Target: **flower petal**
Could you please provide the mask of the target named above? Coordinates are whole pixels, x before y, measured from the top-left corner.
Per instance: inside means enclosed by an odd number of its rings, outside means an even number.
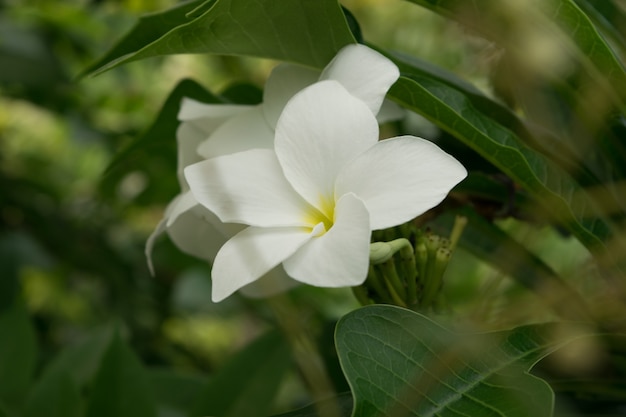
[[[286,274],[282,265],[278,265],[267,273],[257,280],[241,288],[241,293],[246,296],[252,298],[266,298],[286,291],[300,284],[299,282],[292,279]]]
[[[320,71],[297,65],[284,63],[277,66],[273,69],[265,85],[262,108],[267,122],[270,127],[275,128],[280,115],[288,101],[298,92],[308,86],[318,81],[320,75]]]
[[[214,213],[224,222],[242,223],[247,225],[265,227],[288,226],[312,226],[306,222],[305,214],[311,211],[310,207],[293,189],[285,178],[274,152],[260,148],[206,160],[185,168],[185,175],[194,196],[198,202]]]
[[[184,191],[188,189],[183,173],[183,168],[202,159],[197,151],[199,144],[208,138],[226,119],[251,108],[253,106],[213,104],[206,104],[187,98],[183,98],[178,116],[181,122],[177,130],[178,154],[178,176],[181,187]]]
[[[335,190],[337,197],[351,191],[364,201],[371,216],[371,225],[373,230],[382,229],[405,223],[440,203],[454,186],[467,176],[467,171],[457,160],[429,141],[411,136],[404,136],[381,141],[347,165],[338,177]]]
[[[304,245],[292,256],[283,262],[286,272],[294,279],[307,284],[322,287],[338,287],[359,285],[366,279],[369,263],[369,249],[371,233],[369,222],[369,214],[365,205],[358,197],[350,193],[341,197],[335,208],[335,221],[333,226],[324,234],[311,240]]]
[[[212,278],[213,282],[212,295],[213,302],[219,302],[240,288],[255,281],[293,254],[315,234],[319,233],[320,224],[313,231],[299,227],[277,228],[266,228],[248,227],[229,240],[220,250],[215,259],[212,270]]]
[[[242,112],[228,119],[222,124],[203,142],[198,147],[197,152],[206,159],[218,156],[230,154],[250,149],[259,148],[264,148],[269,149],[273,147],[273,143],[274,133],[265,120],[261,105],[257,105]]]
[[[175,197],[168,206],[164,216],[147,240],[145,251],[150,271],[154,274],[151,255],[155,241],[165,231],[175,245],[183,252],[207,261],[212,262],[220,247],[231,237],[242,230],[245,226],[234,224],[224,224],[212,213],[197,202],[189,191]]]
[[[154,268],[152,260],[152,254],[155,242],[158,237],[166,230],[166,225],[167,219],[165,216],[158,224],[157,226],[147,239],[146,244],[144,251],[147,261],[147,265],[151,275],[154,276],[155,274]]]
[[[250,105],[226,104],[209,104],[200,102],[190,98],[184,97],[181,102],[180,109],[178,115],[178,119],[183,122],[188,122],[197,123],[199,127],[207,127],[208,133],[213,130],[212,120],[222,121],[226,118],[231,117],[241,112],[254,107]]]
[[[199,216],[194,210],[185,213],[178,217],[176,221],[167,229],[167,234],[177,247],[183,252],[211,263],[220,249],[231,235],[224,234],[220,231],[219,220],[214,216],[214,222],[207,221],[207,216]],[[243,226],[237,225],[241,231]],[[201,208],[209,214],[208,210]]]
[[[378,126],[375,118],[364,103],[351,95],[336,81],[323,81],[306,88],[292,98],[286,106],[278,122],[275,141],[275,149],[286,177],[293,187],[310,203],[322,211],[325,211],[324,200],[333,199],[334,182],[339,171],[346,163],[376,143],[378,139]]]
[[[171,226],[180,215],[192,209],[194,206],[198,205],[198,203],[190,191],[185,191],[175,197],[166,208],[164,216],[167,221],[166,225],[167,227]]]
[[[365,102],[375,116],[379,111],[385,95],[391,86],[399,78],[399,71],[396,65],[377,51],[363,45],[353,44],[341,49],[333,60],[326,66],[319,80],[333,79],[340,82],[351,94]]]

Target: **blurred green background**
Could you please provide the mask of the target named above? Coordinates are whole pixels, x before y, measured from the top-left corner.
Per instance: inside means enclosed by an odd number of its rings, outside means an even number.
[[[150,276],[144,255],[145,240],[161,218],[165,206],[178,191],[175,174],[176,154],[150,155],[136,161],[136,166],[103,175],[113,156],[150,126],[169,93],[180,80],[191,77],[213,92],[220,92],[235,82],[248,82],[261,88],[274,62],[251,58],[200,56],[172,56],[135,62],[92,78],[76,79],[78,73],[109,48],[142,14],[173,6],[173,0],[8,0],[0,8],[0,310],[23,300],[35,324],[42,366],[61,349],[93,329],[115,322],[122,324],[131,345],[146,365],[165,365],[192,372],[212,372],[229,355],[268,327],[269,315],[262,303],[235,296],[217,305],[210,303],[209,265],[180,253],[165,237],[159,240],[154,253],[156,277]],[[453,71],[488,92],[488,70],[496,52],[492,45],[454,24],[406,2],[391,0],[353,0],[342,2],[358,19],[365,39],[376,45],[408,53]],[[527,307],[511,321],[525,321],[533,312],[527,292],[460,250],[448,273],[463,271],[462,282],[451,278],[449,292],[455,303],[479,321],[497,317],[498,305],[488,305],[491,294],[510,294],[499,300],[502,304],[514,299]],[[586,252],[576,243],[548,231],[532,230],[512,221],[507,227],[560,272],[585,260]],[[356,305],[349,291],[300,288],[294,294],[307,310],[331,322]],[[285,385],[286,397],[298,390],[295,378]]]

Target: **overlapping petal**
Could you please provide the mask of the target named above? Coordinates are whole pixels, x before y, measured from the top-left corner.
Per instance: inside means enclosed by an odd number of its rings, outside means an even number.
[[[297,65],[284,63],[277,66],[273,69],[265,85],[264,91],[262,108],[268,125],[275,128],[280,115],[288,101],[298,92],[308,86],[318,81],[321,71]]]
[[[240,288],[255,281],[289,257],[314,236],[320,233],[319,224],[314,230],[298,227],[260,228],[256,227],[248,227],[230,239],[219,251],[213,264],[212,273],[212,298],[215,303],[222,300]]]
[[[338,197],[347,192],[353,192],[364,201],[371,216],[371,225],[373,230],[391,227],[408,221],[440,203],[454,186],[467,176],[467,171],[458,161],[431,142],[410,135],[381,141],[345,166],[337,180],[335,192]]]
[[[345,164],[377,142],[378,138],[378,125],[375,118],[364,103],[352,95],[336,81],[323,81],[308,87],[292,98],[285,108],[277,124],[275,139],[275,150],[286,177],[294,188],[309,202],[320,210],[324,211],[322,199],[332,198],[336,176]]]
[[[184,98],[181,103],[181,107],[178,116],[181,123],[178,128],[176,134],[178,146],[178,166],[177,175],[183,191],[188,189],[183,173],[183,168],[202,159],[197,152],[198,146],[216,129],[228,118],[244,111],[249,110],[252,106],[206,104],[188,98]]]
[[[266,227],[289,226],[308,226],[303,213],[310,211],[310,206],[294,190],[287,181],[273,151],[261,149],[255,149],[247,151],[206,160],[185,168],[185,176],[197,201],[217,215],[224,222],[242,223],[253,226]]]
[[[266,122],[261,106],[254,106],[230,118],[222,124],[204,141],[198,146],[197,151],[199,155],[206,159],[257,148],[271,149],[273,145],[274,131]]]
[[[369,213],[363,201],[353,194],[349,193],[341,197],[335,206],[335,219],[333,227],[324,234],[311,240],[304,245],[292,256],[283,263],[288,275],[301,282],[320,287],[339,287],[360,285],[366,278],[369,262],[369,247],[371,231],[369,221]]]
[[[344,47],[324,70],[319,80],[337,80],[353,95],[366,103],[374,115],[378,113],[386,93],[399,76],[399,70],[395,64],[378,52],[364,45],[355,44]]]

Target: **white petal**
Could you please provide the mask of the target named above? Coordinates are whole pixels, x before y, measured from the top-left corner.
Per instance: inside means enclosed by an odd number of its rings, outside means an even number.
[[[311,208],[295,191],[286,180],[274,152],[270,150],[256,149],[206,160],[185,168],[185,175],[196,200],[214,213],[224,222],[241,223],[253,226],[267,227],[286,226],[312,226],[306,221],[305,214],[310,212]]]
[[[340,196],[347,192],[354,192],[366,205],[371,217],[371,225],[373,230],[391,227],[408,221],[440,203],[452,188],[468,175],[466,169],[454,158],[429,141],[411,136],[405,136],[381,141],[347,165],[337,178],[336,195]]]
[[[206,159],[218,156],[230,154],[250,149],[259,148],[271,149],[273,146],[273,141],[274,133],[265,120],[261,106],[257,105],[230,118],[222,124],[203,142],[198,147],[197,152]]]
[[[278,122],[275,141],[275,149],[286,177],[291,184],[304,198],[321,211],[325,210],[323,200],[333,199],[334,182],[339,171],[346,163],[378,141],[378,126],[375,118],[364,103],[351,95],[336,81],[323,81],[307,87],[291,99],[285,108]]]
[[[178,154],[178,177],[183,191],[189,189],[184,179],[183,171],[184,167],[204,159],[197,152],[198,146],[212,134],[228,118],[251,108],[253,106],[213,104],[206,104],[187,98],[183,98],[178,116],[181,122],[177,130]]]
[[[331,79],[339,81],[349,92],[366,103],[374,115],[378,113],[386,93],[399,76],[399,71],[396,65],[387,58],[374,50],[363,45],[353,44],[343,48],[323,71],[320,80]]]
[[[150,272],[154,277],[154,268],[152,260],[152,255],[154,244],[159,236],[165,231],[166,227],[167,218],[165,216],[158,224],[157,226],[147,239],[146,244],[144,251],[146,257],[147,263]]]
[[[213,283],[212,296],[213,302],[219,302],[240,288],[258,279],[291,255],[310,239],[314,234],[319,233],[318,227],[313,230],[302,228],[263,228],[249,227],[233,237],[221,248],[217,255],[212,268],[212,279]]]
[[[292,279],[286,274],[282,265],[278,265],[259,279],[241,288],[241,293],[246,296],[252,298],[266,298],[286,291],[300,284],[299,282]]]
[[[359,285],[366,279],[369,263],[369,250],[371,231],[369,224],[369,215],[364,203],[353,194],[345,194],[337,203],[335,210],[335,222],[331,229],[321,236],[312,239],[304,245],[292,256],[283,262],[286,272],[293,278],[301,282],[320,287],[338,287]]]
[[[263,101],[263,109],[266,120],[269,126],[274,128],[283,109],[291,97],[304,88],[318,81],[320,75],[320,71],[297,65],[289,64],[284,63],[279,65],[273,69],[265,85]]]
[[[183,252],[207,261],[212,263],[218,251],[231,236],[223,233],[220,229],[220,220],[213,216],[214,222],[207,220],[211,213],[207,210],[202,208],[206,213],[202,216],[198,215],[195,209],[179,216],[173,224],[167,228],[167,234],[177,247]],[[244,226],[238,225],[240,231]]]
[[[171,224],[175,222],[177,218],[185,213],[190,211],[193,207],[199,205],[189,191],[177,195],[168,205],[163,217],[154,230],[148,238],[146,243],[145,252],[149,269],[152,275],[154,275],[154,270],[152,260],[152,253],[154,244],[156,240]]]
[[[183,170],[187,166],[197,162],[203,159],[197,152],[197,148],[200,143],[208,137],[203,130],[199,129],[196,125],[189,123],[181,123],[177,130],[178,152],[177,156],[178,160],[177,171],[179,182],[183,191],[188,190],[188,186],[184,178]]]
[[[254,106],[248,105],[226,104],[209,104],[200,102],[190,98],[184,97],[181,102],[181,106],[178,115],[178,119],[181,121],[198,122],[200,126],[204,126],[203,121],[219,120],[223,121],[224,119],[235,115]]]
[[[180,215],[190,210],[195,206],[199,204],[198,203],[190,191],[185,191],[175,197],[166,209],[164,218],[165,217],[167,221],[166,226],[170,226],[178,217]]]

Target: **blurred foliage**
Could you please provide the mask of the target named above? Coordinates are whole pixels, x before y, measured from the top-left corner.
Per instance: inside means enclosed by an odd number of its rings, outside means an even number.
[[[158,113],[182,95],[196,94],[203,100],[254,102],[274,61],[268,59],[201,55],[172,55],[131,63],[92,78],[76,78],[132,27],[138,15],[171,7],[175,2],[160,0],[7,0],[0,5],[0,180],[0,416],[178,416],[241,412],[237,397],[219,397],[219,389],[248,376],[245,392],[268,401],[258,412],[282,412],[311,401],[282,337],[268,330],[277,326],[274,311],[264,303],[235,296],[217,305],[210,302],[209,265],[180,253],[168,239],[160,240],[154,252],[158,274],[149,276],[143,250],[147,236],[157,224],[165,206],[176,193],[174,122],[156,123]],[[348,0],[341,2],[359,24],[363,40],[396,53],[406,72],[424,68],[448,86],[464,88],[473,106],[491,119],[529,134],[520,140],[541,139],[526,145],[551,157],[583,186],[611,185],[597,191],[620,203],[602,207],[617,226],[623,222],[624,114],[619,105],[598,99],[585,59],[546,52],[515,43],[533,31],[534,26],[489,27],[471,13],[452,14],[449,9],[439,15],[410,3],[390,0]],[[610,266],[594,264],[590,250],[539,208],[528,189],[523,190],[487,158],[439,127],[414,113],[403,122],[384,126],[385,132],[404,132],[432,138],[464,162],[473,173],[441,208],[425,215],[419,225],[446,234],[455,210],[475,217],[448,269],[444,291],[447,311],[455,322],[490,330],[559,317],[559,305],[569,310],[580,296],[607,329],[624,332],[624,284]],[[597,350],[600,363],[574,370],[571,357],[558,366],[539,367],[577,412],[620,413],[626,400],[623,339],[616,338]],[[299,288],[292,292],[300,323],[318,343],[334,391],[349,391],[331,341],[335,321],[357,305],[348,291]],[[619,1],[576,1],[623,56],[624,50],[624,14]],[[438,66],[436,70],[403,60],[403,53]],[[570,290],[556,291],[545,282],[561,286],[564,280]],[[155,140],[133,155],[137,142]],[[519,124],[513,114],[525,116],[525,125]],[[243,89],[231,87],[242,82],[252,84]],[[107,390],[118,385],[120,396]],[[502,21],[520,22],[505,14]],[[623,256],[617,240],[616,258]],[[547,55],[552,66],[542,68]],[[570,370],[575,378],[560,378]],[[610,231],[619,238],[622,229]],[[264,368],[261,356],[272,366]]]

